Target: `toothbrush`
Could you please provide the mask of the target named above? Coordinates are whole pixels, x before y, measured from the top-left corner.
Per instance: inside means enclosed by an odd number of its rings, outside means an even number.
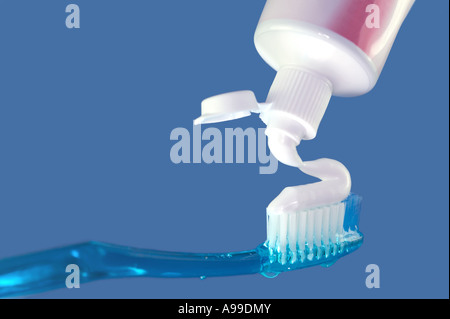
[[[267,241],[253,250],[233,253],[215,254],[199,254],[167,252],[139,249],[96,242],[91,242],[0,260],[0,298],[8,298],[32,294],[65,287],[65,282],[68,275],[65,268],[72,263],[80,267],[80,285],[93,281],[116,278],[139,277],[180,278],[202,278],[224,276],[259,274],[271,278],[282,272],[318,265],[329,266],[342,257],[358,249],[362,245],[363,237],[358,228],[361,198],[352,194],[338,205],[341,211],[335,211],[336,204],[329,206],[330,218],[341,217],[336,225],[336,239],[319,246],[319,241],[314,236],[312,241],[305,236],[305,249],[300,255],[308,258],[285,258],[285,243],[282,238],[282,232],[273,231],[280,222],[272,220],[273,215],[268,213],[270,234]],[[308,227],[312,226],[312,220],[308,220]],[[326,206],[319,209],[326,211]],[[310,210],[304,212],[310,214]]]

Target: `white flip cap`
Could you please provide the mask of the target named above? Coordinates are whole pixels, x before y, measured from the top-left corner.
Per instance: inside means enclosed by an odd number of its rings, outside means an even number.
[[[259,105],[253,92],[251,91],[237,91],[235,92],[227,93],[211,97],[206,99],[202,102],[201,109],[202,112],[200,117],[194,120],[194,125],[213,123],[222,122],[246,117],[251,115],[251,112],[259,112]]]

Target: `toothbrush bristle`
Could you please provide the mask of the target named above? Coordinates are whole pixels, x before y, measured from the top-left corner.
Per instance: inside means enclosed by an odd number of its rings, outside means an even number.
[[[266,245],[269,249],[271,262],[277,262],[282,265],[289,264],[294,264],[298,262],[325,260],[330,257],[337,256],[342,253],[348,242],[360,237],[357,230],[359,219],[359,210],[361,198],[355,195],[350,195],[345,201],[329,205],[296,212],[282,213],[281,214],[268,212],[267,217],[267,238]],[[344,222],[346,218],[350,220],[344,228]]]

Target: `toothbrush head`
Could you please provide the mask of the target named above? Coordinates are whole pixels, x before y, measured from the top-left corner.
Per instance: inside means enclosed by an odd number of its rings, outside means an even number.
[[[360,210],[362,197],[351,193],[344,201],[333,204],[300,211],[285,212],[267,211],[267,240],[261,248],[267,250],[267,259],[265,267],[268,272],[282,272],[317,265],[329,266],[342,257],[354,251],[360,247],[363,241],[363,235],[358,231]]]

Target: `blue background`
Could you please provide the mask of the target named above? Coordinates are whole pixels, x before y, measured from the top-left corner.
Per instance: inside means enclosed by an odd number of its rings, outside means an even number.
[[[254,90],[259,100],[264,100],[276,73],[261,60],[254,47],[253,36],[264,2],[235,0],[97,1],[2,1],[0,9],[0,258],[91,240],[155,249],[200,252],[222,252],[252,249],[265,240],[265,207],[284,187],[315,181],[281,164],[276,175],[258,175],[259,164],[212,165],[200,164],[176,165],[170,161],[170,132],[177,127],[192,129],[192,120],[200,115],[200,100],[215,94],[242,89]],[[299,152],[306,161],[326,156],[342,161],[352,173],[354,192],[364,196],[360,228],[367,238],[362,248],[327,270],[319,267],[283,274],[272,281],[259,275],[230,278],[188,279],[120,279],[87,284],[78,289],[64,289],[37,295],[43,297],[216,298],[391,298],[448,297],[449,279],[449,192],[448,1],[417,1],[403,27],[376,88],[367,95],[356,98],[333,98],[316,140],[302,143]],[[81,8],[81,30],[70,30],[65,27],[65,6],[76,2]],[[381,267],[381,289],[368,290],[365,285],[365,267],[373,262]],[[257,116],[215,126],[218,127],[264,127]]]

